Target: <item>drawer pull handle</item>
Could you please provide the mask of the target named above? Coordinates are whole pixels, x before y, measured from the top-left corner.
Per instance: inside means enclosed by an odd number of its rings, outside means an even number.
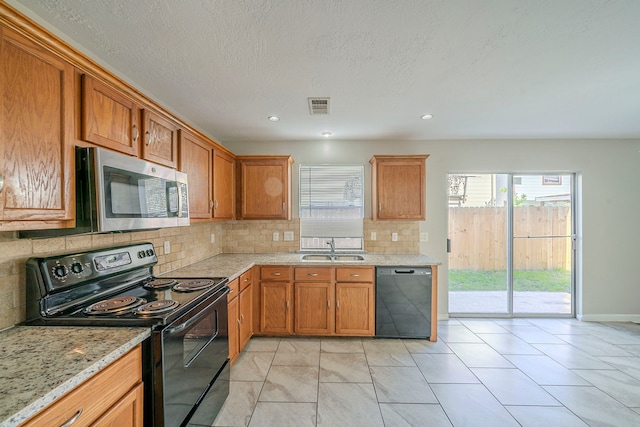
[[[350,276],[355,277],[359,277],[360,275],[355,273],[351,273],[353,274],[350,274]]]
[[[318,273],[309,273],[308,275],[312,277],[314,277],[318,276]]]
[[[75,423],[81,415],[83,413],[83,409],[81,407],[72,417],[60,426],[61,427],[68,427]]]
[[[279,272],[275,272],[271,273],[273,276],[279,276],[282,274]]]

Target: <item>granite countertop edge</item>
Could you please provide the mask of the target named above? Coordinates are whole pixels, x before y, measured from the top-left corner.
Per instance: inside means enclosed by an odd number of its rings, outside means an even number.
[[[306,253],[224,253],[215,255],[184,267],[161,274],[162,277],[227,277],[231,281],[238,277],[244,272],[256,265],[280,265],[350,267],[355,266],[402,266],[406,267],[435,266],[441,265],[441,262],[425,255],[413,253],[405,254],[373,253],[361,253],[365,259],[361,261],[320,262],[303,260],[302,258]]]
[[[7,384],[18,381],[22,388],[14,387],[8,391],[0,388],[0,397],[7,400],[0,403],[0,427],[10,427],[17,426],[32,417],[129,351],[149,337],[151,332],[149,328],[111,328],[89,327],[25,326],[17,326],[0,332],[0,340],[5,348],[13,348],[13,353],[27,353],[34,348],[25,351],[20,349],[27,337],[35,332],[40,337],[37,347],[41,349],[57,348],[46,356],[51,359],[65,360],[67,368],[62,370],[43,366],[41,358],[22,357],[17,365],[12,369],[10,358],[13,354],[8,355],[0,351],[0,371],[0,379]],[[69,351],[69,347],[75,345],[74,340],[86,341],[94,334],[101,336],[104,330],[109,337],[102,340],[98,349],[88,354],[79,353],[77,360],[69,360],[69,354],[77,350]],[[32,382],[25,380],[29,372],[38,372],[38,369],[48,385],[38,385],[39,380]],[[59,334],[64,334],[69,340],[69,344],[61,345],[47,340],[59,340]],[[51,382],[57,384],[44,392]]]

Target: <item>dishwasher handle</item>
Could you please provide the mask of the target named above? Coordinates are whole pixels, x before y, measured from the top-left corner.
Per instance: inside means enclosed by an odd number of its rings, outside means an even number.
[[[395,269],[394,272],[396,274],[414,274],[415,272],[416,271],[412,269],[408,270],[401,270]]]

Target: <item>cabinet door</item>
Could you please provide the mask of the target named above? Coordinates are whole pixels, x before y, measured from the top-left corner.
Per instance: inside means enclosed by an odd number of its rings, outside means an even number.
[[[347,335],[354,335],[373,336],[375,332],[375,321],[374,310],[375,306],[374,287],[372,283],[336,283],[335,293],[336,292],[336,320],[335,330],[336,334]]]
[[[426,155],[409,157],[393,156],[374,156],[371,161],[372,165],[372,190],[373,196],[372,219],[424,220],[426,216],[425,171],[425,163]]]
[[[0,220],[17,221],[23,220],[70,221],[75,218],[73,186],[74,158],[73,138],[74,116],[74,70],[73,66],[15,32],[0,26],[1,35],[0,88],[0,171],[4,184],[0,192]],[[22,224],[0,223],[0,230],[13,230],[38,227],[33,224]],[[54,223],[40,225],[52,228]]]
[[[292,285],[288,282],[261,282],[261,293],[260,297],[261,303],[261,320],[260,324],[262,333],[289,334],[293,333],[292,322]]]
[[[228,302],[228,334],[229,354],[229,358],[233,364],[240,351],[239,342],[239,310],[237,295]],[[230,294],[229,298],[231,298]]]
[[[240,180],[238,215],[239,219],[291,219],[290,195],[291,163],[292,161],[290,157],[275,156],[270,158],[256,157],[238,159]]]
[[[213,217],[217,219],[225,219],[229,220],[234,219],[235,215],[235,160],[232,155],[218,149],[213,149]]]
[[[331,282],[295,282],[295,326],[294,330],[296,334],[309,335],[328,335],[332,333],[334,328],[332,320],[334,316],[333,298],[333,286]]]
[[[253,304],[252,285],[249,285],[240,292],[239,299],[239,352],[243,349],[250,339],[253,331],[252,326],[252,314]]]
[[[81,135],[83,140],[107,148],[131,155],[137,156],[139,151],[140,123],[140,109],[137,104],[115,89],[103,83],[88,75],[82,75]]]
[[[102,415],[91,427],[110,427],[114,426],[123,427],[143,427],[143,384],[141,383],[134,388]]]
[[[178,149],[177,138],[178,128],[175,123],[149,110],[143,110],[143,125],[142,129],[143,133],[142,155],[141,157],[147,160],[173,168],[177,168]]]
[[[188,182],[189,214],[191,219],[208,219],[212,218],[212,200],[213,160],[212,156],[213,148],[209,143],[185,131],[180,131],[180,170],[188,175]]]

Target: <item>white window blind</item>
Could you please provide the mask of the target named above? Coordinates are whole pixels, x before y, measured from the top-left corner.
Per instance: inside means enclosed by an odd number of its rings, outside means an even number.
[[[363,222],[364,210],[363,206],[364,192],[363,185],[364,167],[360,165],[300,165],[300,208],[301,238],[363,238]]]

